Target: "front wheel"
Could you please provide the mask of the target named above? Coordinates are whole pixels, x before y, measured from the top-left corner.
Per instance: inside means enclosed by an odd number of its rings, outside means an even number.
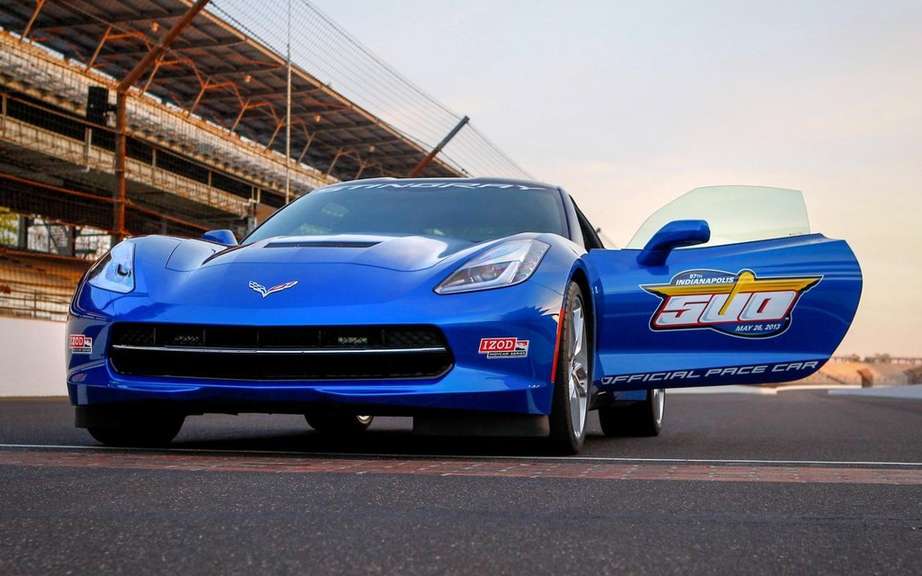
[[[129,420],[123,417],[109,422],[102,422],[86,426],[87,430],[94,439],[106,446],[127,447],[167,447],[181,430],[185,417],[181,415],[164,414],[160,415],[139,415]]]
[[[358,434],[365,431],[369,427],[372,422],[374,417],[370,415],[358,415],[339,413],[334,412],[330,413],[321,413],[309,413],[304,416],[307,422],[315,431],[325,434],[350,435]]]
[[[587,318],[582,292],[578,284],[570,282],[566,291],[562,316],[558,321],[562,323],[550,419],[550,442],[554,451],[563,454],[575,454],[581,449],[585,436],[589,402],[590,366]]]
[[[620,436],[650,437],[659,435],[662,428],[665,406],[665,389],[649,389],[644,400],[621,405],[617,403],[611,406],[603,407],[598,410],[600,424],[604,434],[609,437]]]

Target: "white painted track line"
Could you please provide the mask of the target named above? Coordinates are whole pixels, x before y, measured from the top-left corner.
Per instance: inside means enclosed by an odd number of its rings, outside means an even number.
[[[130,448],[78,445],[30,444],[0,444],[0,449],[73,450],[135,452],[243,455],[320,457],[327,458],[367,458],[449,460],[507,460],[516,461],[628,463],[682,464],[748,465],[785,466],[852,466],[875,467],[922,467],[922,462],[868,461],[738,459],[664,458],[599,457],[585,456],[528,456],[506,455],[421,454],[338,452],[322,452],[279,450],[247,450],[192,448]]]

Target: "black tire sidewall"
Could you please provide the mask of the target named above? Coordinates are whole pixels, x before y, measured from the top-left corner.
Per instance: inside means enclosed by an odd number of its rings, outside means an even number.
[[[649,389],[644,400],[624,406],[612,405],[598,410],[600,424],[604,434],[610,437],[649,437],[659,435],[662,428],[662,422],[657,423],[655,416],[654,389]]]
[[[107,446],[133,447],[164,447],[170,444],[180,431],[184,423],[185,417],[171,414],[159,416],[144,416],[133,422],[122,420],[116,424],[97,426],[90,426],[86,429],[94,439]]]
[[[655,390],[651,388],[648,392],[647,403],[646,401],[649,421],[646,428],[647,436],[657,436],[660,432],[662,428],[662,420],[657,423],[656,416],[656,410],[654,398],[655,396]],[[663,390],[663,416],[665,416],[665,390]]]

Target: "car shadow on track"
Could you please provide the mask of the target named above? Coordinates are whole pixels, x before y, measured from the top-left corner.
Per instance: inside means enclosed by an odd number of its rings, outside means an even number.
[[[326,455],[337,454],[408,456],[429,455],[458,456],[546,456],[552,453],[546,438],[507,438],[415,436],[407,426],[391,426],[385,429],[371,429],[359,435],[343,437],[325,435],[306,428],[302,431],[289,429],[279,430],[212,429],[206,430],[192,430],[180,436],[173,444],[172,448],[183,449],[226,451],[248,451]],[[586,447],[603,440],[602,436],[589,435],[586,440]]]

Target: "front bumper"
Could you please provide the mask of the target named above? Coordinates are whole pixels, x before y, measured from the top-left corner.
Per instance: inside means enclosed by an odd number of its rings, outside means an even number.
[[[68,351],[67,387],[72,404],[82,406],[146,403],[162,405],[170,409],[191,414],[209,412],[258,412],[301,413],[315,405],[335,405],[369,414],[410,415],[443,410],[459,410],[541,415],[550,413],[552,393],[551,374],[561,295],[540,285],[527,283],[504,289],[455,295],[417,294],[414,299],[356,306],[290,309],[268,318],[265,313],[217,306],[152,305],[142,294],[113,298],[106,295],[105,304],[94,309],[94,294],[81,294],[68,323],[68,335],[82,335],[92,340],[91,351]],[[113,322],[188,323],[248,326],[284,326],[394,324],[431,324],[442,330],[453,356],[455,364],[439,378],[395,380],[247,380],[128,376],[117,373],[108,358],[109,333]],[[527,357],[490,357],[480,352],[481,338],[512,338],[529,341]]]

